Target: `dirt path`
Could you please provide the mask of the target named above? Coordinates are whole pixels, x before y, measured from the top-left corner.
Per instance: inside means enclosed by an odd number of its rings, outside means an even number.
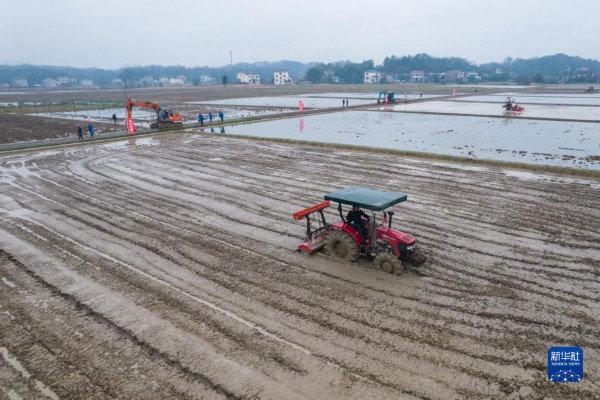
[[[94,398],[432,398],[597,398],[600,391],[600,292],[600,185],[595,182],[368,154],[181,133],[143,139],[136,145],[126,142],[0,157],[0,392],[7,397]],[[395,226],[414,234],[430,259],[419,274],[390,275],[371,269],[368,263],[344,264],[319,256],[307,257],[294,252],[305,227],[290,217],[293,212],[320,201],[326,192],[352,184],[409,193],[409,201],[396,209]],[[546,379],[546,350],[555,345],[576,345],[585,349],[585,380],[577,384],[549,384]]]

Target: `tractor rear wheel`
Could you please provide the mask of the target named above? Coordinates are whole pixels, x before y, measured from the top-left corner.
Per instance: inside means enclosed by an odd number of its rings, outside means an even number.
[[[402,264],[394,254],[390,253],[383,252],[383,253],[378,254],[374,260],[374,264],[379,268],[388,273],[395,274],[402,274]]]
[[[346,232],[339,230],[334,230],[327,235],[325,250],[327,254],[335,258],[345,261],[355,261],[358,257],[358,247],[352,237]]]

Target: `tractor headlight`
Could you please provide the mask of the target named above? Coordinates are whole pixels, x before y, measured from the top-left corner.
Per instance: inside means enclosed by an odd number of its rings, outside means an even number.
[[[407,246],[406,249],[408,251],[413,251],[414,247],[414,245],[412,246]]]

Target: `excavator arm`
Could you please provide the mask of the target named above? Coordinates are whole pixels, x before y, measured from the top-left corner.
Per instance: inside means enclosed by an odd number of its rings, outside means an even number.
[[[158,115],[158,113],[161,109],[161,108],[158,104],[146,101],[142,101],[134,100],[127,98],[126,105],[127,114],[127,118],[131,118],[132,116],[132,111],[133,107],[149,108],[154,109],[154,110]]]
[[[134,100],[127,97],[126,103],[127,119],[132,118],[132,111],[133,107],[137,107],[153,109],[157,116],[157,120],[149,126],[152,128],[164,128],[176,126],[177,128],[184,125],[180,122],[182,118],[181,114],[177,113],[173,113],[170,109],[162,109],[160,105],[152,102],[146,101]]]

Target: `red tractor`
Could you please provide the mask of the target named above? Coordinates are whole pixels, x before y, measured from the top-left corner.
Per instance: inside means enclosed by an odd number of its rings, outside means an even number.
[[[502,107],[507,111],[515,111],[519,112],[524,111],[524,107],[520,106],[521,105],[516,104],[515,99],[512,97],[507,97],[505,101],[505,103]]]
[[[347,187],[324,196],[326,201],[293,214],[293,218],[297,220],[306,219],[307,226],[305,241],[298,246],[298,250],[311,254],[324,248],[327,254],[334,258],[349,261],[354,261],[360,257],[373,260],[374,264],[386,272],[399,275],[403,269],[401,261],[410,261],[414,267],[419,267],[426,261],[426,257],[415,250],[415,239],[410,235],[399,230],[392,228],[393,211],[384,211],[389,207],[407,200],[407,194],[381,191],[362,187]],[[323,210],[331,205],[332,201],[338,203],[338,209],[341,220],[332,224],[327,224]],[[353,210],[344,218],[342,204],[351,206]],[[383,223],[376,223],[377,212],[383,211]],[[359,208],[372,211],[372,217],[357,209]],[[362,221],[356,221],[356,213],[360,213]],[[315,212],[320,216],[313,221],[311,217]],[[352,217],[352,221],[347,220]]]

